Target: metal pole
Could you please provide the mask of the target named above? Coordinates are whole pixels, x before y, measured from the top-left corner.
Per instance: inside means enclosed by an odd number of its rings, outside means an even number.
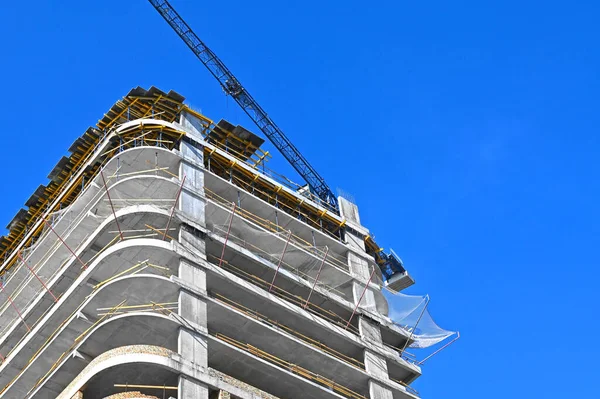
[[[414,334],[414,332],[418,325],[428,305],[430,300],[429,296],[426,296],[426,303],[417,320],[415,325],[411,331],[411,333],[408,338],[404,346],[400,352],[401,357],[403,353],[408,345],[410,341],[410,340]]]
[[[227,244],[230,233],[231,228],[237,205],[234,201],[233,203],[233,207],[232,214],[228,228],[223,247],[221,256],[219,261],[219,265],[217,266],[221,267],[225,251],[226,245]]]
[[[174,386],[170,386],[162,385],[164,386],[156,385],[146,385],[124,384],[114,384],[114,387],[119,388],[124,388],[126,389],[131,388],[152,389],[159,389],[174,390],[178,390],[178,387]]]
[[[29,270],[36,278],[42,285],[46,290],[54,299],[55,303],[59,300],[39,277],[34,271],[33,269],[29,267],[29,266],[23,258],[21,254],[21,251],[17,251],[17,255]]]
[[[304,308],[305,310],[308,305],[310,298],[318,280],[325,262],[329,251],[329,247],[326,247],[326,252],[322,261],[316,277],[312,287],[305,304],[303,308]]]
[[[279,260],[275,273],[269,288],[268,292],[271,292],[274,282],[276,278],[282,262],[286,252],[292,233],[290,229],[289,233],[283,252]]]
[[[360,298],[355,307],[350,318],[347,323],[345,330],[348,328],[352,320],[359,305],[362,300],[365,293],[375,273],[376,269],[374,265],[373,270],[365,287],[360,297]]]
[[[115,211],[109,192],[104,175],[102,170],[101,169],[100,173],[109,201],[113,214],[119,233],[121,240],[123,240],[124,239]]]
[[[23,323],[26,327],[29,333],[31,330],[31,329],[25,321],[21,313],[14,303],[10,295],[8,295],[8,299],[11,305],[17,313],[19,317]],[[0,292],[3,292],[4,288],[4,285],[0,283]]]
[[[48,221],[44,219],[44,222],[50,229],[58,238],[61,242],[70,252],[82,265],[84,270],[86,270],[87,266],[74,252],[58,234],[48,222]]]
[[[440,348],[431,354],[421,361],[416,364],[421,365],[427,360],[438,353],[452,344],[457,341],[460,337],[460,332],[457,332],[457,336],[451,341]]]
[[[186,175],[183,176],[182,182],[177,193],[174,205],[170,216],[163,236],[164,241],[167,236],[170,225],[172,219],[178,202],[186,179]]]

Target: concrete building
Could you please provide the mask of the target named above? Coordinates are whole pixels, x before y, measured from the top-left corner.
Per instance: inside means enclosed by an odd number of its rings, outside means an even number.
[[[94,127],[77,139],[49,175],[50,183],[39,187],[8,226],[10,233],[0,241],[3,274],[0,298],[0,398],[261,398],[348,398],[407,399],[419,396],[409,385],[421,374],[420,366],[402,349],[413,339],[411,333],[388,319],[388,305],[382,293],[383,280],[368,229],[361,225],[358,207],[346,199],[339,198],[340,212],[334,212],[307,191],[269,170],[265,163],[269,156],[259,148],[264,141],[245,129],[222,120],[217,124],[185,106],[179,93],[137,88],[115,104]],[[403,269],[386,283],[398,290],[414,283]]]

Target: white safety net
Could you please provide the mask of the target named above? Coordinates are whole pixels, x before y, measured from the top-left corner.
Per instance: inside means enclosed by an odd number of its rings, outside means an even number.
[[[83,244],[106,217],[123,208],[142,204],[171,211],[174,203],[179,182],[163,168],[140,171],[129,171],[121,176],[121,180],[117,179],[115,162],[104,169],[106,183],[110,190],[111,200],[109,200],[101,176],[97,175],[92,183],[87,185],[71,205],[49,214],[42,228],[42,233],[34,243],[19,251],[17,261],[11,270],[3,275],[0,296],[0,337],[6,334],[12,326],[24,324],[16,309],[29,309],[37,299],[40,292],[47,290],[46,286],[62,269],[66,261],[72,257],[72,251],[76,251]],[[161,176],[171,180],[163,180],[154,186],[162,197],[154,193],[151,201],[133,196],[130,189],[134,183],[143,188],[156,176]],[[156,236],[162,234],[158,231],[149,228],[143,230],[123,231],[125,239],[145,236]],[[129,185],[119,184],[126,178],[130,180]],[[117,237],[119,231],[108,231]]]
[[[208,222],[208,228],[224,237],[228,237],[228,242],[236,244],[246,249],[276,266],[280,267],[308,281],[311,286],[316,283],[316,287],[341,296],[349,300],[350,290],[340,288],[346,284],[352,279],[348,273],[347,260],[323,246],[315,246],[303,240],[290,231],[268,223],[238,208],[232,223],[231,219],[231,213],[226,213],[218,218],[223,223],[215,224]]]
[[[416,296],[397,293],[392,293],[386,290],[385,295],[388,301],[390,310],[389,316],[395,324],[412,333],[412,337],[413,341],[409,347],[414,348],[426,348],[436,344],[455,334],[454,331],[445,330],[437,325],[429,313],[428,304],[429,301],[427,296]]]

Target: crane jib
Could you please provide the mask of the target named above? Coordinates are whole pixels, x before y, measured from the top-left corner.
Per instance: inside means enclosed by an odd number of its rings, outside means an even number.
[[[329,207],[339,213],[337,199],[325,181],[272,120],[216,55],[204,44],[170,4],[167,0],[149,0],[149,1],[204,65],[219,82],[225,92],[233,97],[244,111],[308,184],[311,190],[315,194]]]

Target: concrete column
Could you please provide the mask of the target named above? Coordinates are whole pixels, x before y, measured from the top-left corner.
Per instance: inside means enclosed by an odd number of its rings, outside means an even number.
[[[203,259],[206,259],[206,244],[205,237],[198,234],[193,229],[185,224],[182,224],[180,229],[178,242],[187,249],[194,253],[197,256]]]
[[[181,289],[179,295],[179,315],[185,318],[185,319],[202,327],[207,328],[207,305],[203,299],[186,290]],[[206,271],[182,259],[180,262],[179,273],[179,277],[195,287],[199,291],[206,291]]]
[[[194,146],[190,142],[182,141],[180,148],[182,159],[180,166],[180,176],[182,180],[185,176],[185,182],[180,197],[179,206],[179,210],[202,227],[206,227],[205,214],[206,201],[204,197],[204,175],[203,150]],[[205,250],[205,242],[203,237],[199,237],[186,230],[185,226],[181,226],[179,238],[179,243],[202,258],[206,259]]]
[[[364,357],[365,361],[364,360],[366,370],[369,374],[382,379],[388,379],[389,377],[386,359],[384,357],[369,350],[365,349]]]
[[[357,276],[367,281],[370,275],[367,260],[353,252],[349,251],[347,257],[348,255],[348,263],[350,272],[353,276]],[[350,234],[346,234],[347,238],[348,243],[350,237],[355,238]]]
[[[348,231],[345,235],[345,241],[348,246],[354,250],[347,252],[348,264],[351,275],[356,277],[363,281],[368,281],[372,270],[369,270],[369,266],[363,238]],[[364,293],[365,285],[366,284],[354,281],[352,287],[352,292],[355,305],[360,301],[359,307],[375,312],[376,308],[375,296],[372,290],[368,289]],[[341,216],[346,220],[348,224],[351,224],[358,229],[365,229],[360,224],[360,218],[357,206],[345,198],[339,197],[338,200]]]
[[[197,290],[204,292],[206,292],[207,287],[206,278],[206,271],[202,268],[182,258],[179,265],[179,277],[191,285],[194,285]]]
[[[384,380],[389,379],[389,375],[386,358],[365,348],[364,355],[364,362],[367,373],[372,376]],[[359,329],[362,339],[377,344],[382,345],[382,339],[380,326],[365,318],[360,315],[359,324]],[[388,388],[371,379],[369,382],[370,399],[391,399],[393,395],[392,391]]]
[[[371,399],[393,399],[393,392],[386,387],[376,382],[377,381],[369,380],[369,394]]]
[[[360,301],[359,307],[366,310],[370,312],[377,312],[377,309],[375,299],[375,295],[372,289],[368,288],[365,292],[365,285],[361,283],[353,282],[353,295],[355,304]],[[360,299],[362,294],[362,301]]]
[[[368,262],[363,239],[347,231],[345,243],[358,252],[348,251],[348,261],[351,274],[365,281],[369,279],[371,273]],[[387,380],[389,376],[386,359],[382,356],[365,348],[364,355],[365,369],[369,375],[380,380]],[[382,344],[381,330],[379,325],[362,316],[357,316],[360,336],[364,340],[378,345]],[[341,214],[354,229],[364,229],[360,224],[360,219],[357,206],[344,198],[339,198]],[[391,390],[373,379],[369,379],[369,394],[371,399],[393,399],[393,394]],[[360,303],[360,307],[372,311],[376,311],[375,297],[373,290],[367,289]],[[355,281],[352,286],[355,305],[359,301],[365,287],[364,285]],[[364,257],[358,254],[365,253]]]
[[[361,337],[365,340],[379,345],[383,342],[380,327],[379,325],[370,321],[362,316],[359,316],[359,330]]]
[[[180,124],[189,135],[198,139],[202,140],[203,138],[202,131],[204,130],[204,126],[202,122],[195,116],[191,114],[186,111],[183,111],[180,116]]]
[[[340,210],[341,216],[348,221],[352,223],[360,226],[361,225],[359,213],[357,205],[347,199],[342,197],[338,197],[338,202]]]
[[[204,171],[203,150],[194,146],[190,143],[183,141],[180,147],[182,157],[182,161],[180,167],[180,179],[185,178],[185,183],[182,190],[179,203],[179,209],[192,219],[202,226],[205,226],[205,212],[204,187]]]
[[[209,399],[209,390],[207,386],[198,382],[181,375],[179,378],[178,387],[178,399]]]
[[[201,367],[206,370],[208,366],[208,356],[207,341],[206,337],[200,334],[189,327],[181,327],[179,331],[178,344],[178,353],[186,360],[192,362],[193,365]],[[179,315],[196,328],[207,330],[207,303],[201,298],[188,291],[181,289],[179,295]],[[200,290],[206,291],[206,271],[185,260],[181,259],[179,269],[179,277]],[[208,388],[199,383],[180,375],[179,384],[179,399],[208,398]]]

